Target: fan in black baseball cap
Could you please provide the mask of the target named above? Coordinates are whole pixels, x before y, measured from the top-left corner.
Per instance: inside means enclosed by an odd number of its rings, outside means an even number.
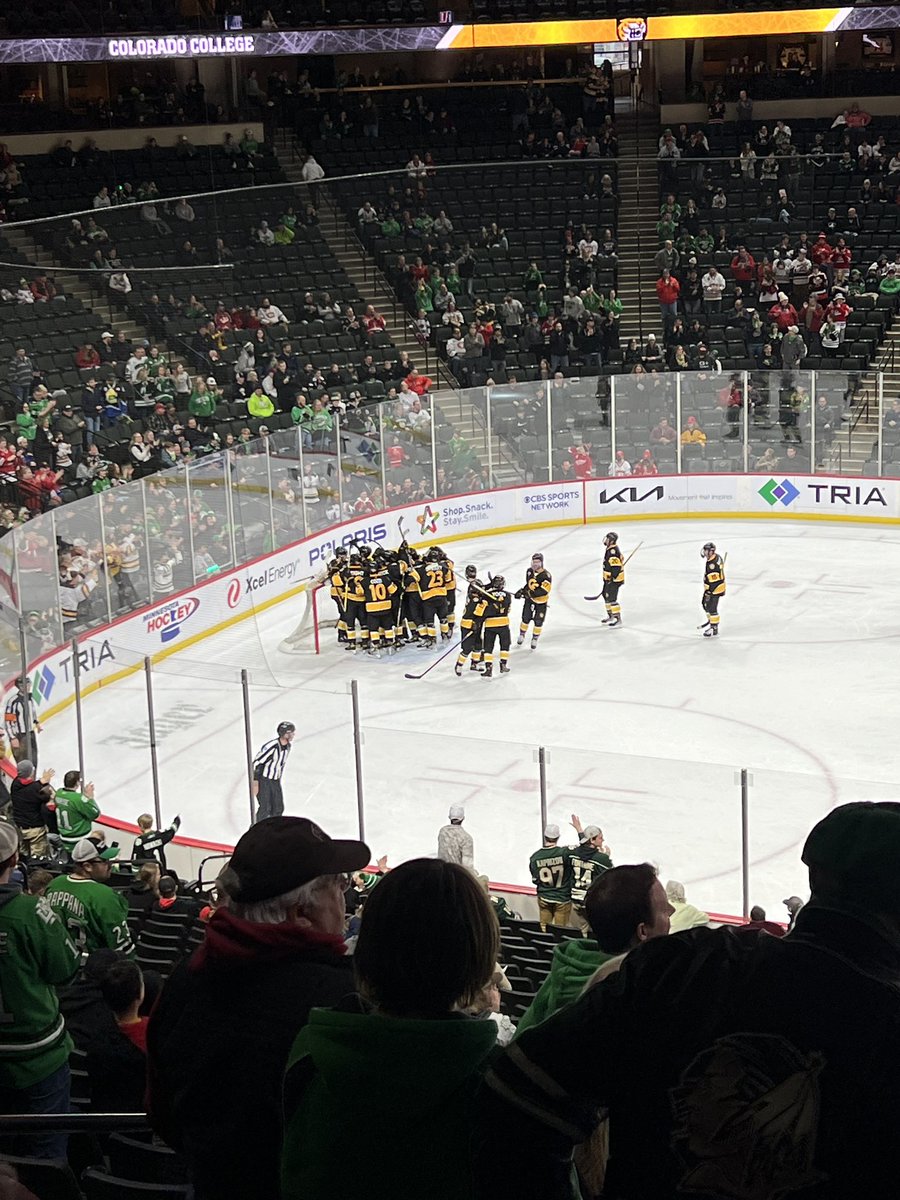
[[[321,876],[353,872],[361,869],[371,861],[370,849],[361,841],[332,839],[310,819],[292,816],[278,816],[263,820],[251,827],[238,841],[224,876],[224,884],[232,900],[240,905],[257,903],[283,895]]]

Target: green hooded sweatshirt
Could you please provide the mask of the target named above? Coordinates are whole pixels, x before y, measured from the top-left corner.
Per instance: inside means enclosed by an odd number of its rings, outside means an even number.
[[[425,1197],[429,1200],[469,1200],[476,1194],[472,1155],[468,1149],[475,1133],[473,1097],[495,1047],[496,1023],[459,1016],[432,1020],[399,1019],[363,1012],[355,999],[334,1010],[314,1009],[295,1041],[288,1062],[284,1091],[284,1136],[282,1158],[282,1200],[333,1200],[354,1195],[359,1188],[360,1164],[365,1164],[365,1192],[369,1200],[399,1200],[404,1197]],[[351,1129],[347,1126],[349,1098],[372,1095],[373,1084],[378,1094]]]
[[[555,949],[549,974],[541,986],[532,1003],[517,1024],[517,1036],[526,1029],[538,1024],[561,1008],[578,998],[585,986],[598,968],[615,956],[602,952],[595,940],[577,938],[562,942]]]

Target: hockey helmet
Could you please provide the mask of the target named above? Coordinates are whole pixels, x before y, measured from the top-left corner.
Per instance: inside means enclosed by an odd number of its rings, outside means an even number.
[[[707,557],[709,553],[713,553],[717,550],[715,544],[711,542],[706,542],[702,548],[701,557]]]
[[[343,545],[339,545],[334,548],[334,556],[337,558],[343,558],[347,556],[348,552],[347,547]]]
[[[501,590],[504,589],[506,584],[505,577],[501,575],[497,575],[491,578],[490,585],[492,588]]]
[[[609,546],[618,543],[618,537],[617,533],[613,532],[609,532],[603,539],[604,545]]]
[[[472,565],[468,565],[465,569],[465,578],[468,580],[473,580],[477,578],[477,570],[476,566]]]
[[[362,559],[359,553],[355,552],[350,555],[349,560],[349,564],[352,566],[358,566],[362,565]]]
[[[372,554],[372,548],[366,544],[359,544],[357,548],[360,555],[364,557],[370,557]]]
[[[294,724],[288,721],[282,721],[277,727],[276,731],[278,736],[281,737],[288,733],[295,732],[296,728]]]

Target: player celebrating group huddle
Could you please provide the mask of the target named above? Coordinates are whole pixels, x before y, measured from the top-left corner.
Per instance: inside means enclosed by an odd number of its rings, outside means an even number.
[[[544,559],[542,553],[537,553],[532,556],[530,567],[526,571],[525,585],[515,593],[516,598],[523,598],[524,602],[517,645],[522,645],[526,637],[529,625],[533,623],[533,631],[531,649],[536,650],[545,619],[548,601],[552,586],[552,577],[544,567]]]
[[[466,662],[471,655],[470,671],[479,672],[481,668],[483,618],[486,606],[485,587],[478,579],[475,565],[468,565],[465,570],[465,576],[467,583],[466,599],[460,623],[461,640],[459,653],[455,666],[456,675],[461,676]]]

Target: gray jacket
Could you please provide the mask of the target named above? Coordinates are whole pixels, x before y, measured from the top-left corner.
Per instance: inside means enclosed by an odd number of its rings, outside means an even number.
[[[459,864],[474,872],[474,844],[471,835],[463,829],[461,825],[450,824],[440,828],[438,836],[438,858],[446,862]]]

